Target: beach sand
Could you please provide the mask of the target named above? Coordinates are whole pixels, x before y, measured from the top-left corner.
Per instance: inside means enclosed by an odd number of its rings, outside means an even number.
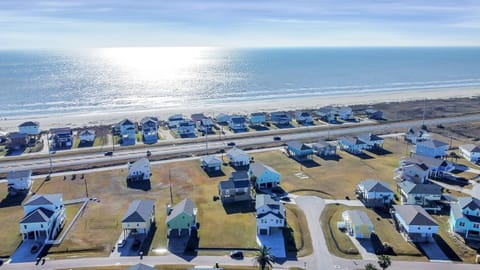
[[[125,118],[138,121],[145,116],[157,116],[163,121],[173,114],[179,113],[189,116],[193,113],[199,113],[203,112],[207,115],[214,116],[220,113],[225,113],[246,114],[259,111],[268,112],[280,110],[285,111],[290,111],[302,109],[317,109],[324,106],[333,105],[349,105],[372,104],[387,102],[397,102],[428,99],[444,99],[473,97],[480,96],[480,88],[455,88],[453,89],[438,89],[380,93],[368,93],[355,95],[341,96],[323,96],[303,98],[254,101],[225,104],[202,106],[193,106],[178,108],[109,112],[70,113],[47,115],[25,116],[11,117],[4,119],[0,119],[0,130],[9,132],[18,130],[17,126],[25,121],[39,121],[42,130],[47,130],[51,128],[64,127],[79,128],[88,126],[111,125]]]

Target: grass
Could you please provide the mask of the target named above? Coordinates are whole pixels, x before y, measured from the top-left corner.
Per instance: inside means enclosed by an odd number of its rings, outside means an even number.
[[[287,245],[286,244],[287,253],[289,250],[293,250],[297,257],[302,257],[312,254],[313,250],[310,233],[308,229],[308,226],[306,218],[303,212],[297,206],[290,204],[285,205],[286,210],[287,222],[287,230],[290,229],[293,231],[293,241],[294,245],[289,245],[286,239]]]
[[[106,137],[102,137],[99,136],[95,137],[94,144],[93,142],[92,147],[95,147],[105,145],[107,140]],[[74,139],[72,148],[79,148],[80,140],[79,138],[75,136]]]
[[[4,145],[0,145],[0,157],[2,157],[6,155],[7,154],[7,150]]]
[[[193,266],[195,265],[155,265],[154,268],[160,270],[184,270],[195,267]],[[107,266],[103,267],[94,267],[72,268],[68,268],[66,269],[77,270],[92,270],[96,269],[101,270],[123,270],[128,268],[130,266]],[[252,266],[225,266],[221,265],[219,266],[223,268],[226,270],[255,270],[259,268]],[[290,268],[293,269],[297,269],[295,268]]]
[[[21,238],[18,221],[23,217],[23,209],[20,204],[9,206],[4,205],[5,201],[2,201],[2,206],[5,206],[0,209],[0,224],[2,224],[2,233],[0,233],[0,257],[6,257],[12,255],[15,250],[21,242]],[[4,199],[7,195],[7,183],[0,183],[0,198]]]

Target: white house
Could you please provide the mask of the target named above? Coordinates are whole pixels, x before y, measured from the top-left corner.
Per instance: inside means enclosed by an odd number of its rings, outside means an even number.
[[[149,160],[146,158],[142,158],[132,163],[127,163],[128,171],[128,173],[127,180],[150,180],[151,173],[150,164]]]
[[[374,228],[373,224],[366,213],[364,211],[356,210],[347,210],[342,213],[342,217],[345,223],[347,229],[350,235],[356,238],[364,239],[365,238],[370,238],[372,232]]]
[[[270,167],[259,162],[251,163],[248,173],[249,177],[255,177],[255,184],[258,189],[272,188],[280,185],[281,175],[277,171]]]
[[[122,220],[122,227],[125,239],[130,234],[148,234],[149,231],[152,224],[155,223],[155,202],[152,200],[134,200],[130,205],[125,214]]]
[[[368,179],[357,184],[356,190],[355,192],[361,201],[368,207],[382,207],[390,204],[394,197],[394,192],[392,191],[387,183],[372,179]]]
[[[22,235],[22,239],[49,240],[53,240],[59,233],[65,222],[66,214],[62,199],[62,194],[48,194],[40,195],[38,194],[33,196],[23,205],[24,209],[24,216],[20,221],[20,231]]]
[[[436,184],[418,184],[408,181],[404,181],[397,184],[400,191],[402,204],[412,204],[421,206],[425,209],[434,211],[441,210],[440,202],[442,198],[442,187]]]
[[[353,112],[351,107],[340,107],[338,110],[338,115],[340,119],[344,120],[348,120],[352,119],[353,115]]]
[[[393,208],[394,210],[393,215],[396,222],[397,228],[402,235],[407,241],[418,242],[428,242],[433,241],[433,234],[437,233],[439,227],[437,223],[421,206],[417,205],[394,205]]]
[[[436,140],[427,140],[425,141],[418,142],[416,143],[414,153],[416,154],[434,158],[443,157],[446,155],[446,151],[448,150],[449,146],[447,143]]]
[[[201,166],[205,171],[210,172],[220,171],[221,169],[222,160],[214,156],[209,156],[211,155],[207,156],[203,156],[201,159]]]
[[[459,151],[460,155],[464,157],[467,160],[471,162],[478,163],[480,160],[480,147],[472,144],[467,144],[459,146]]]
[[[465,239],[480,240],[480,199],[472,197],[463,197],[458,199],[458,202],[452,203],[451,206],[449,222],[451,231],[455,232],[463,236]]]
[[[19,192],[28,192],[32,184],[32,180],[31,178],[32,174],[32,170],[22,170],[18,171],[10,171],[7,175],[8,188],[8,192],[12,194],[15,194]]]
[[[246,166],[250,164],[250,156],[244,151],[236,147],[231,148],[226,154],[229,159],[232,166],[237,167]]]
[[[428,177],[438,177],[450,172],[455,169],[455,166],[446,160],[437,159],[430,157],[418,155],[415,154],[410,157],[402,158],[400,161],[400,167],[396,170],[401,172],[402,168],[412,164],[416,164],[423,168],[423,169],[428,168]],[[413,181],[419,183],[419,181]],[[404,180],[409,180],[408,178]],[[418,177],[413,177],[416,178]]]
[[[395,174],[394,178],[411,182],[419,184],[424,183],[428,181],[429,171],[429,167],[424,164],[418,164],[414,163],[412,164],[408,164],[402,165],[396,169],[395,170],[396,176]]]
[[[84,142],[90,143],[95,141],[95,130],[87,129],[79,132],[78,136],[80,140],[80,142]]]
[[[424,141],[429,139],[429,135],[427,131],[426,130],[414,127],[410,128],[409,128],[405,134],[405,140],[415,144],[418,142]]]
[[[40,134],[40,124],[37,122],[32,121],[28,121],[23,123],[18,126],[19,132],[20,133],[26,134],[30,136],[35,136]]]
[[[256,197],[256,216],[257,230],[257,234],[262,235],[270,235],[270,231],[275,228],[283,228],[285,225],[285,210],[284,205],[277,201],[273,199],[270,195],[266,194],[258,194]]]
[[[234,131],[242,131],[247,129],[247,124],[246,120],[244,116],[240,116],[234,115],[236,116],[231,116],[229,121],[228,123],[230,128]]]
[[[374,134],[370,133],[365,133],[357,136],[357,138],[363,142],[367,145],[367,149],[369,149],[382,148],[384,143],[384,139]]]
[[[362,152],[363,149],[367,149],[368,145],[363,141],[356,137],[348,136],[339,137],[337,141],[340,149],[354,154],[358,154]]]

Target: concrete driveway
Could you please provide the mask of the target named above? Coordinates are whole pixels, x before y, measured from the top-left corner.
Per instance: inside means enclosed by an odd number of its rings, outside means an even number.
[[[283,234],[281,229],[274,228],[270,228],[270,235],[263,235],[257,234],[257,243],[261,246],[265,246],[269,248],[271,248],[271,254],[276,258],[286,258],[285,244]]]
[[[35,240],[31,239],[33,240],[24,240],[19,246],[13,255],[11,256],[10,261],[12,263],[28,262],[32,262],[36,261],[37,258],[41,252],[44,246],[44,240]],[[38,250],[34,253],[31,252],[32,247],[36,242],[39,247]]]

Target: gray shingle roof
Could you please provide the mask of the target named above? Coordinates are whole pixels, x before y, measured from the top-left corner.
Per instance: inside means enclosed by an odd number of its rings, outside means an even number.
[[[425,165],[431,168],[436,168],[449,165],[448,164],[448,162],[444,160],[438,159],[433,158],[414,154],[412,157],[407,158],[404,160],[408,163],[424,164]]]
[[[345,213],[346,212],[350,218],[353,224],[358,225],[363,225],[372,226],[373,228],[373,224],[366,213],[364,211],[356,210],[347,210],[343,212]]]
[[[231,119],[230,119],[233,123],[238,124],[242,124],[246,122],[246,121],[245,117],[241,116],[233,116],[235,117],[231,117]]]
[[[154,207],[154,201],[152,200],[134,200],[130,205],[122,220],[122,222],[146,222],[150,219],[152,211],[153,211]]]
[[[236,147],[234,147],[228,151],[227,154],[228,157],[231,158],[235,159],[235,158],[243,156],[248,156],[248,154],[244,151]]]
[[[477,153],[480,152],[480,147],[473,144],[464,144],[466,145],[462,145],[458,148],[461,148],[469,152],[473,152]]]
[[[370,133],[365,133],[357,136],[358,139],[366,143],[373,141],[383,141],[384,139],[374,134]]]
[[[29,213],[23,218],[20,221],[20,223],[32,223],[47,222],[53,214],[54,212],[50,210],[43,208],[39,208]]]
[[[62,127],[64,128],[54,128],[50,129],[50,133],[55,135],[56,134],[72,134],[72,132],[71,128],[67,127]]]
[[[95,130],[87,129],[86,130],[82,130],[79,134],[79,136],[84,135],[95,135]]]
[[[250,181],[248,175],[246,171],[240,171],[236,172],[233,172],[228,180],[219,182],[220,187],[222,190],[227,189],[241,188],[250,187]]]
[[[58,194],[52,194],[34,195],[26,202],[25,202],[24,206],[44,205],[49,205],[53,204],[57,200],[62,198],[62,194],[60,193],[56,193]]]
[[[289,147],[303,151],[305,150],[309,150],[313,149],[311,147],[306,145],[307,144],[302,143],[299,141],[291,141],[286,144],[289,146]]]
[[[426,147],[432,148],[436,148],[441,147],[448,146],[448,144],[444,142],[436,140],[425,140],[427,141],[418,142],[417,145],[420,145]]]
[[[22,123],[17,127],[37,126],[39,126],[39,122],[31,121],[27,121]]]
[[[349,136],[339,137],[338,141],[343,141],[347,142],[352,145],[363,145],[366,143],[360,140],[356,137]]]
[[[218,157],[214,156],[204,156],[200,159],[204,162],[209,165],[216,164],[220,164],[222,161]]]
[[[185,213],[191,216],[193,216],[193,214],[195,206],[192,200],[188,198],[186,198],[173,207],[170,213],[167,217],[167,219],[166,221],[168,222],[173,219],[179,215],[183,213]]]
[[[395,211],[408,225],[421,226],[438,226],[437,222],[420,206],[416,205],[394,205],[393,207]]]
[[[369,192],[393,192],[390,188],[388,184],[384,182],[379,181],[377,180],[369,179],[359,183],[359,185],[363,185],[366,191]]]
[[[121,121],[117,124],[120,126],[129,125],[134,125],[134,122],[129,119],[125,119]]]
[[[255,163],[250,164],[250,169],[253,175],[257,177],[261,176],[266,170],[271,171],[278,174],[278,172],[269,166],[263,164],[259,162],[255,162]]]
[[[257,218],[260,218],[269,214],[270,213],[280,218],[284,218],[284,214],[285,210],[284,205],[282,204],[278,201],[273,199],[270,195],[266,194],[257,194],[256,197],[256,204],[255,206],[257,210],[263,206],[267,206],[270,210],[265,212],[258,215]]]
[[[19,171],[10,171],[7,175],[7,179],[12,179],[21,178],[30,177],[32,174],[32,170],[21,170]]]
[[[398,185],[405,193],[410,194],[422,194],[441,195],[442,193],[442,187],[436,184],[416,184],[409,181],[402,181],[404,182],[398,183]]]
[[[473,210],[478,209],[480,208],[480,200],[474,197],[462,197],[458,199],[458,202],[461,208],[463,209],[468,207],[469,208]]]

